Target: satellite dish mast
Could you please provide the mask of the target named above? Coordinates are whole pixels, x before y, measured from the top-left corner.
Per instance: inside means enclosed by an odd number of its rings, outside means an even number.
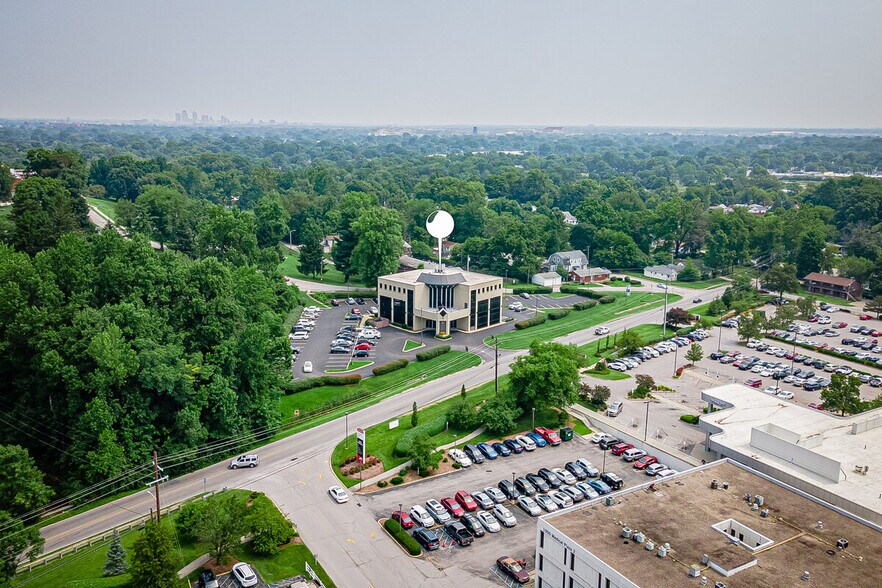
[[[439,210],[429,215],[425,223],[426,229],[430,235],[438,239],[438,265],[437,272],[441,273],[443,270],[441,261],[442,257],[442,241],[451,234],[454,228],[454,219],[449,213],[443,210]]]

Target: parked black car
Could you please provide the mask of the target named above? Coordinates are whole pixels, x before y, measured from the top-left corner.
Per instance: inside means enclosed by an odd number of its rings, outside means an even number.
[[[471,545],[474,539],[472,535],[464,525],[457,521],[453,521],[446,524],[444,528],[448,535],[459,545],[464,547],[465,546]]]
[[[482,525],[475,516],[469,513],[465,513],[459,520],[474,537],[484,537],[485,531]]]
[[[551,487],[556,488],[561,486],[562,482],[558,476],[548,468],[541,468],[537,473],[545,479]]]
[[[614,437],[608,437],[600,440],[599,446],[602,450],[606,450],[615,445],[622,442],[622,440]]]
[[[530,496],[534,496],[537,492],[535,487],[527,478],[523,477],[517,477],[514,482],[515,486],[522,495]]]
[[[423,528],[418,528],[413,532],[413,536],[416,541],[422,545],[422,547],[428,551],[437,550],[440,546],[440,542],[436,534],[431,530]]]
[[[622,488],[625,482],[616,474],[611,472],[605,472],[600,476],[600,480],[607,484],[611,488],[614,490],[618,490]]]
[[[520,492],[514,483],[507,479],[499,482],[498,486],[501,491],[505,494],[508,499],[514,500],[520,496]]]
[[[588,473],[580,466],[574,462],[569,462],[565,464],[565,469],[571,473],[576,479],[580,481],[588,478]]]
[[[473,463],[478,464],[483,463],[485,459],[482,453],[475,445],[471,444],[466,444],[463,448],[463,450]]]
[[[539,492],[543,493],[547,493],[550,489],[548,482],[540,475],[531,473],[526,476],[526,478]]]

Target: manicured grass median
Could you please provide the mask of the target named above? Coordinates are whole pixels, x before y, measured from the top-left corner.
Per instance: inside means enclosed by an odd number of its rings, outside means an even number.
[[[294,394],[283,396],[280,400],[280,410],[282,418],[286,420],[291,418],[295,409],[303,411],[319,408],[330,399],[367,390],[369,395],[357,403],[334,411],[334,416],[320,421],[325,422],[342,414],[346,411],[352,412],[421,384],[480,364],[480,358],[474,354],[455,350],[443,355],[423,362],[413,362],[401,369],[382,376],[367,377],[357,384],[346,386],[322,386]],[[303,428],[307,428],[321,423],[315,422]]]
[[[324,370],[328,373],[341,373],[353,371],[372,364],[375,362],[369,361],[350,361],[347,367],[343,369],[330,369]]]
[[[424,346],[422,343],[408,339],[404,342],[403,352],[407,352]]]
[[[498,335],[499,347],[505,349],[527,349],[533,340],[549,341],[562,336],[623,317],[633,312],[638,312],[661,306],[664,302],[664,293],[634,292],[629,298],[622,291],[609,294],[617,298],[616,302],[609,304],[599,304],[591,309],[580,311],[572,311],[565,317],[554,321],[548,320],[544,324],[526,329],[505,332]],[[668,305],[682,298],[676,295],[668,295]],[[492,344],[488,338],[485,343]]]

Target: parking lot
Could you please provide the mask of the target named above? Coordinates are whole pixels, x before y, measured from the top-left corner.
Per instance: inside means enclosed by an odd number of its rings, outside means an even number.
[[[400,508],[408,512],[413,505],[425,505],[426,500],[453,497],[458,490],[474,492],[489,486],[496,487],[500,481],[536,472],[543,467],[552,468],[563,467],[565,463],[581,458],[591,461],[599,470],[603,467],[605,454],[606,471],[617,473],[624,481],[626,486],[646,482],[649,478],[618,457],[603,451],[586,439],[575,434],[573,440],[554,447],[550,446],[473,465],[453,473],[378,492],[364,497],[365,506],[379,519],[389,517],[392,512]],[[506,555],[526,560],[528,570],[532,571],[536,536],[535,519],[522,510],[513,501],[507,500],[503,503],[512,512],[517,521],[516,526],[476,538],[470,546],[462,547],[451,545],[428,553],[424,556],[441,569],[455,565],[479,576],[492,580],[498,580],[493,571],[496,559]],[[436,524],[433,529],[443,533]]]

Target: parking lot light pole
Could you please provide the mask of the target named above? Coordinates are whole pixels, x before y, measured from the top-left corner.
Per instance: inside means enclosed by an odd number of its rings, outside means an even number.
[[[495,388],[495,392],[498,396],[499,391],[498,388],[498,366],[499,368],[498,362],[499,358],[498,345],[498,340],[497,336],[494,336],[494,342],[495,364],[494,372]]]
[[[399,530],[402,531],[404,530],[402,524],[401,519],[403,518],[401,512],[402,514],[402,503],[399,503]]]
[[[455,440],[454,447],[456,449],[458,449],[458,438],[457,434],[454,434],[454,442]]]
[[[675,347],[674,364],[674,371],[673,375],[676,376],[677,374],[677,357],[678,353],[679,345]]]
[[[648,400],[643,403],[646,405],[645,423],[644,432],[644,438],[643,440],[645,444],[647,440],[648,430],[648,418],[650,401]]]
[[[344,414],[345,424],[345,438],[344,436],[345,444],[344,449],[348,450],[348,412],[347,410]]]
[[[605,464],[607,449],[602,449],[603,457],[601,472],[601,474],[605,473]]]
[[[532,407],[532,411],[531,428],[534,429],[535,429],[535,407]]]
[[[516,474],[515,472],[512,472],[512,483],[514,486]]]

